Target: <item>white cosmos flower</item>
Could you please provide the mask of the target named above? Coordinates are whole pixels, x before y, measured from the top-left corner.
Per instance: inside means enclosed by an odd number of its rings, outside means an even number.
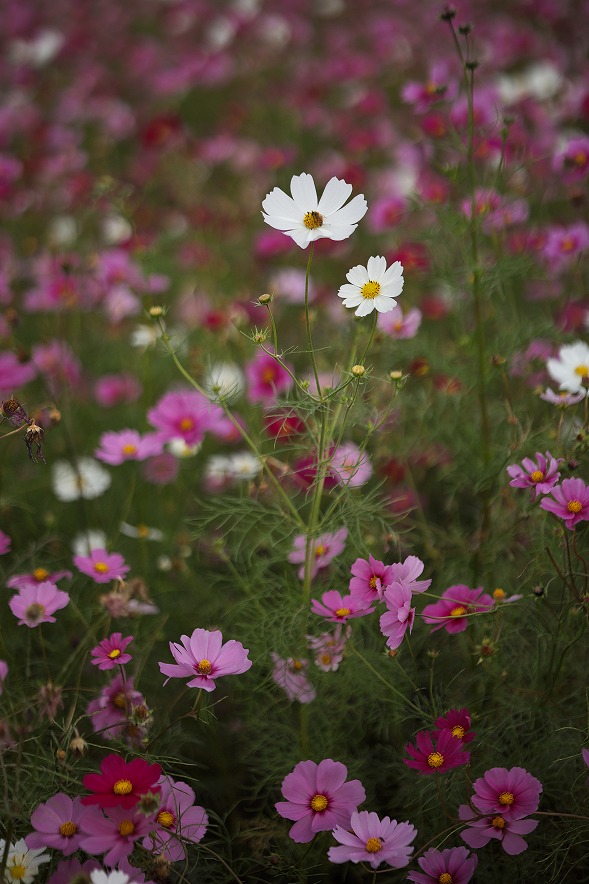
[[[580,340],[572,344],[564,345],[560,348],[558,358],[551,358],[547,360],[547,369],[550,375],[559,385],[559,389],[571,393],[586,392],[587,377],[589,379],[589,346]]]
[[[216,402],[220,399],[224,399],[229,402],[238,397],[242,394],[245,387],[245,381],[243,373],[239,367],[235,363],[221,362],[212,365],[204,381],[204,386],[210,397]]]
[[[53,490],[58,499],[64,501],[71,501],[83,498],[89,500],[101,496],[109,487],[111,483],[111,474],[94,459],[87,457],[81,457],[75,465],[65,461],[58,461],[54,463],[52,470],[52,480]]]
[[[355,316],[364,316],[376,309],[380,313],[386,313],[394,309],[396,305],[396,297],[402,292],[404,283],[402,264],[398,261],[394,262],[388,269],[384,256],[369,257],[367,266],[357,265],[349,270],[346,276],[348,283],[341,286],[338,293],[339,297],[343,299],[343,305],[348,308],[356,308]]]
[[[94,884],[133,884],[131,878],[125,873],[119,870],[115,870],[108,872],[101,870],[93,870],[90,874],[90,881]]]
[[[4,876],[4,882],[18,881],[22,884],[32,884],[38,873],[41,864],[49,862],[51,858],[49,854],[44,852],[43,848],[39,849],[28,849],[24,839],[20,839],[14,845],[10,844]],[[0,838],[0,850],[4,853],[5,841]]]
[[[301,248],[305,248],[312,242],[320,238],[327,238],[338,242],[349,237],[357,227],[357,223],[367,212],[367,204],[363,195],[357,195],[347,205],[343,205],[352,193],[352,185],[334,177],[328,182],[320,199],[318,199],[315,185],[312,175],[305,173],[291,178],[291,188],[292,198],[279,188],[275,188],[267,195],[262,204],[264,221],[272,227],[282,231],[293,239]]]

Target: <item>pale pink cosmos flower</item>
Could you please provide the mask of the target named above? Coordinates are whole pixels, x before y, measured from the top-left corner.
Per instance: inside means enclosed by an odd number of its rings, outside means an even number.
[[[373,609],[370,601],[365,598],[354,597],[350,594],[343,597],[337,590],[331,590],[323,593],[321,603],[316,599],[312,599],[311,612],[331,622],[343,623],[353,618],[362,617],[372,613]]]
[[[561,484],[551,489],[550,496],[544,497],[540,503],[540,507],[562,519],[569,530],[573,529],[578,522],[589,520],[589,488],[580,478],[569,478],[563,480]]]
[[[324,533],[313,540],[312,565],[311,576],[315,577],[319,570],[328,566],[332,560],[344,550],[348,532],[345,526],[332,533]],[[293,549],[288,556],[288,561],[294,564],[302,563],[298,573],[299,579],[304,580],[304,568],[306,549],[307,535],[297,535],[294,540]]]
[[[13,614],[18,618],[18,625],[26,625],[32,628],[46,622],[54,623],[57,619],[51,615],[56,611],[65,608],[70,600],[69,594],[58,589],[53,583],[47,581],[35,586],[28,585],[21,588],[18,593],[9,600],[9,606]]]
[[[119,465],[126,461],[141,461],[161,453],[163,449],[163,444],[160,438],[154,433],[146,434],[143,438],[137,430],[126,429],[116,432],[107,432],[101,435],[99,446],[93,454],[96,458],[110,465]]]
[[[417,860],[423,872],[410,872],[406,879],[416,884],[440,884],[440,882],[448,882],[448,884],[468,884],[471,880],[478,863],[478,858],[475,854],[471,855],[465,847],[445,849],[441,851],[431,847]]]
[[[382,597],[383,588],[394,582],[393,566],[387,565],[369,555],[368,560],[358,557],[351,567],[352,578],[349,584],[349,589],[352,596],[360,597],[364,596],[372,601]]]
[[[308,644],[309,648],[315,652],[315,664],[323,671],[336,671],[343,658],[346,644],[351,635],[352,631],[351,626],[347,626],[344,632],[342,623],[338,623],[333,633],[322,633],[319,637],[314,637],[307,635]]]
[[[10,536],[0,530],[0,555],[4,555],[10,551],[12,543]]]
[[[128,728],[129,722],[135,708],[146,706],[145,698],[140,692],[134,689],[134,681],[132,677],[124,678],[120,671],[100,692],[99,696],[88,704],[86,711],[94,732],[107,739],[123,739]]]
[[[97,666],[101,670],[115,669],[117,665],[123,665],[131,661],[131,655],[125,651],[126,647],[133,641],[134,637],[130,636],[123,638],[122,633],[113,633],[110,637],[106,638],[91,650],[91,656],[95,658],[91,660],[92,664]]]
[[[273,664],[272,679],[276,684],[284,690],[289,700],[304,704],[312,702],[316,696],[316,691],[309,679],[307,673],[309,661],[305,659],[295,658],[282,658],[273,651],[271,655]]]
[[[316,832],[332,830],[337,825],[347,826],[358,805],[364,801],[366,796],[364,788],[359,780],[346,781],[348,771],[345,765],[331,759],[325,759],[318,764],[310,760],[300,761],[282,782],[282,794],[286,800],[276,803],[276,809],[281,817],[295,822],[289,833],[292,840],[298,843],[306,843],[312,840]]]
[[[115,866],[128,857],[133,850],[136,841],[145,837],[152,830],[154,822],[154,815],[146,815],[142,812],[133,808],[128,809],[121,806],[108,807],[104,812],[81,818],[80,825],[82,836],[80,842],[81,849],[90,854],[105,854],[103,862],[109,866]]]
[[[360,811],[352,814],[350,822],[346,827],[336,826],[332,835],[341,846],[329,848],[328,859],[336,864],[350,861],[354,863],[364,862],[369,863],[372,869],[377,869],[383,862],[394,868],[403,868],[409,863],[414,847],[410,845],[418,833],[415,827],[407,822],[400,823],[386,816],[381,820],[375,812]]]
[[[565,391],[556,392],[549,388],[546,389],[539,398],[551,404],[558,406],[562,408],[571,406],[577,404],[583,400],[586,395],[585,390],[575,393],[568,393]]]
[[[340,483],[350,488],[363,486],[373,474],[373,469],[368,454],[351,442],[340,444],[331,457],[329,465],[329,472]]]
[[[276,402],[277,396],[290,390],[294,386],[294,381],[290,374],[279,364],[273,356],[263,350],[259,350],[254,358],[247,363],[244,369],[247,382],[247,390],[246,397],[250,403],[255,404],[260,403],[266,406],[273,406]],[[292,370],[292,365],[288,367]]]
[[[432,632],[444,628],[448,633],[453,634],[464,631],[468,626],[468,615],[485,612],[493,608],[494,602],[491,596],[483,592],[483,587],[472,589],[464,585],[454,585],[445,590],[441,599],[433,604],[426,605],[422,612],[424,622],[428,624],[434,624]]]
[[[394,650],[400,646],[408,629],[411,634],[415,617],[415,608],[411,607],[412,594],[410,589],[403,584],[394,582],[385,589],[383,598],[387,606],[387,610],[380,618],[380,630],[387,639],[386,646]]]
[[[137,401],[141,394],[142,390],[141,384],[133,375],[127,374],[112,374],[103,376],[96,381],[94,389],[94,393],[96,400],[100,406],[104,408],[111,407],[121,404],[128,404]]]
[[[420,593],[425,591],[431,586],[432,579],[420,580],[416,579],[422,574],[424,567],[424,562],[416,556],[410,555],[403,562],[393,563],[390,567],[389,574],[392,576],[393,582],[401,583],[411,590],[412,593]]]
[[[583,180],[589,172],[589,138],[586,134],[571,138],[565,148],[555,155],[553,162],[553,169],[562,173],[565,181],[570,182],[579,182]]]
[[[553,227],[548,230],[542,252],[553,270],[563,270],[569,268],[589,245],[589,227],[585,223],[580,221],[566,227]]]
[[[222,633],[218,630],[210,631],[196,627],[191,636],[181,635],[181,643],[170,642],[170,650],[176,662],[175,664],[159,663],[160,672],[168,676],[164,684],[172,678],[191,678],[187,683],[187,687],[197,687],[209,692],[216,688],[215,679],[227,675],[245,673],[253,663],[248,657],[248,651],[239,641],[231,640],[223,644]]]
[[[25,841],[28,848],[37,848],[48,847],[58,850],[65,856],[69,856],[78,849],[82,835],[81,830],[81,822],[84,817],[94,818],[102,816],[95,807],[84,807],[78,797],[72,798],[63,793],[57,793],[44,803],[37,806],[31,816],[31,824],[35,831],[26,836]]]
[[[492,814],[479,818],[467,804],[459,806],[459,818],[467,823],[467,828],[460,833],[461,837],[470,848],[477,849],[485,846],[493,839],[499,840],[503,849],[510,855],[518,855],[525,851],[528,846],[523,837],[533,831],[538,826],[538,820],[524,819],[509,820],[499,813]]]
[[[72,578],[72,572],[68,570],[63,570],[55,572],[50,572],[46,569],[41,567],[36,567],[32,572],[13,575],[6,583],[6,587],[18,589],[27,585],[36,586],[43,582],[49,581],[55,585],[61,578]]]
[[[379,314],[378,319],[378,328],[394,339],[410,339],[416,336],[422,321],[422,312],[417,308],[409,309],[406,314],[398,304],[389,313]]]
[[[0,353],[0,396],[11,396],[13,392],[17,390],[34,379],[37,373],[36,366],[32,363],[21,363],[15,353],[9,351]]]
[[[536,462],[530,458],[523,458],[521,466],[517,464],[510,465],[506,468],[511,480],[509,484],[512,488],[531,488],[531,499],[533,500],[541,494],[548,494],[560,478],[559,465],[565,461],[561,458],[554,458],[548,450],[545,455],[536,452]]]
[[[162,776],[157,784],[161,789],[159,797],[160,801],[154,827],[148,836],[142,842],[143,847],[150,852],[161,854],[170,862],[177,862],[186,859],[186,852],[183,842],[199,843],[206,833],[208,822],[208,815],[202,806],[194,805],[195,793],[189,785],[180,781],[174,781],[170,776]]]
[[[473,783],[474,794],[471,798],[471,804],[482,814],[499,813],[507,820],[520,819],[533,813],[538,809],[542,785],[536,778],[525,769],[518,767],[514,767],[509,770],[504,768],[493,768],[488,770]]]
[[[58,864],[54,872],[48,880],[46,884],[71,884],[71,882],[76,880],[76,876],[80,876],[84,873],[91,882],[90,874],[101,869],[100,863],[95,859],[88,859],[83,863],[75,857],[63,860]]]
[[[117,553],[108,553],[103,549],[93,549],[88,556],[74,556],[73,560],[76,567],[83,573],[89,576],[97,583],[107,583],[116,579],[124,579],[130,570],[130,566],[125,565],[123,556]]]

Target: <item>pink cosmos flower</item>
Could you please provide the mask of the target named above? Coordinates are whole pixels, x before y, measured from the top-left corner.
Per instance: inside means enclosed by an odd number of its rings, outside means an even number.
[[[567,269],[589,245],[589,227],[583,222],[578,222],[568,227],[554,227],[548,230],[543,250],[543,254],[554,270]]]
[[[569,393],[565,391],[556,392],[549,388],[547,388],[540,396],[541,399],[559,407],[568,407],[577,404],[585,398],[585,389],[577,393]]]
[[[149,792],[159,794],[161,786],[155,785],[162,773],[160,764],[150,764],[142,758],[135,758],[128,763],[120,755],[110,754],[101,761],[101,773],[91,773],[84,775],[83,786],[93,793],[80,798],[84,806],[96,805],[103,809],[119,806],[125,811],[136,806],[141,796]]]
[[[458,93],[458,86],[456,80],[450,76],[450,71],[446,62],[438,62],[431,65],[428,80],[424,83],[409,81],[402,86],[401,95],[404,102],[412,104],[418,113],[423,113],[429,110],[434,103],[444,100],[453,100]]]
[[[63,793],[57,793],[46,802],[37,806],[31,816],[31,824],[36,831],[26,836],[25,841],[28,848],[37,848],[48,847],[58,850],[66,856],[70,855],[78,849],[82,835],[81,830],[81,821],[85,816],[94,817],[101,815],[95,807],[84,807],[78,797],[72,798]]]
[[[180,678],[191,677],[186,686],[201,688],[209,693],[216,688],[215,679],[227,675],[245,673],[253,663],[248,657],[248,652],[239,641],[231,640],[223,644],[222,634],[219,630],[211,631],[197,627],[190,636],[181,635],[181,644],[170,642],[170,650],[176,662],[175,664],[159,663],[160,672],[168,676],[164,685],[172,678]]]
[[[111,407],[121,404],[128,404],[134,402],[140,397],[142,390],[141,383],[132,375],[128,374],[110,375],[105,375],[97,380],[95,385],[94,392],[96,400],[102,408]]]
[[[478,858],[475,854],[471,856],[466,848],[458,847],[440,851],[434,848],[428,850],[417,860],[423,872],[409,872],[407,879],[415,884],[440,884],[440,882],[448,882],[448,884],[468,884],[471,880],[478,863]]]
[[[0,659],[0,695],[2,695],[4,682],[9,671],[9,667],[6,661]]]
[[[130,727],[129,723],[135,708],[145,706],[145,699],[142,694],[134,689],[134,681],[132,677],[124,679],[120,671],[101,691],[98,697],[90,702],[86,709],[86,713],[89,717],[94,732],[107,739],[119,739],[125,736],[125,731]],[[133,738],[133,733],[129,732],[129,737]]]
[[[450,732],[453,737],[459,740],[464,744],[471,742],[475,738],[476,734],[470,730],[471,724],[471,717],[467,710],[464,708],[460,710],[451,709],[443,716],[437,717],[435,724],[437,729],[432,731],[432,736],[438,737],[441,732],[445,730]]]
[[[492,838],[499,840],[503,849],[510,855],[517,855],[526,850],[528,845],[521,836],[529,834],[537,827],[539,821],[528,819],[507,820],[501,813],[492,814],[483,818],[479,818],[468,805],[460,805],[459,810],[460,819],[467,822],[468,827],[460,833],[462,838],[469,847],[476,849],[486,846]]]
[[[64,389],[76,390],[80,385],[82,370],[80,362],[65,340],[54,339],[48,343],[35,345],[32,350],[32,359],[40,375],[43,379],[51,395],[56,398],[60,397]]]
[[[589,488],[580,478],[569,478],[563,480],[561,484],[551,489],[550,496],[544,497],[540,503],[540,507],[564,520],[566,527],[572,530],[578,522],[589,520]]]
[[[88,859],[82,864],[78,858],[72,857],[59,863],[55,871],[48,880],[46,884],[71,884],[71,882],[76,880],[76,876],[80,876],[84,873],[90,881],[90,872],[101,870],[101,866],[97,859]]]
[[[392,582],[396,582],[401,583],[411,590],[412,593],[420,593],[425,591],[431,586],[432,579],[420,580],[416,579],[422,574],[424,567],[423,561],[416,556],[408,556],[403,562],[395,563],[390,566],[390,573],[392,577]]]
[[[329,472],[338,482],[351,488],[363,486],[372,476],[373,468],[368,455],[352,442],[341,444],[333,454],[329,464]]]
[[[346,627],[345,633],[343,630],[343,626],[340,622],[335,628],[334,633],[323,633],[318,637],[307,636],[309,648],[315,652],[315,664],[323,671],[336,671],[343,658],[346,644],[351,634],[352,630],[351,626]]]
[[[315,577],[319,570],[328,566],[333,559],[343,551],[348,532],[345,526],[332,533],[324,533],[313,540],[313,559],[311,576]],[[304,567],[307,535],[297,535],[294,540],[293,549],[288,556],[288,561],[295,564],[301,563],[302,565],[298,572],[299,579],[304,580]]]
[[[417,308],[412,308],[405,314],[400,306],[396,305],[393,310],[383,314],[379,314],[378,321],[378,328],[394,339],[410,339],[416,336],[422,321],[422,312]]]
[[[110,465],[119,465],[128,460],[142,461],[150,457],[161,454],[163,445],[161,440],[155,433],[147,434],[142,437],[136,430],[126,429],[118,432],[107,432],[101,436],[99,446],[94,453],[95,457]]]
[[[9,600],[9,606],[13,614],[19,618],[18,625],[26,625],[32,628],[44,622],[55,623],[56,619],[51,615],[56,611],[65,608],[70,600],[69,593],[59,590],[52,582],[46,581],[36,586],[27,585],[21,588],[18,593]]]
[[[431,633],[444,627],[449,634],[454,634],[464,631],[468,626],[468,615],[488,611],[493,607],[494,603],[491,596],[483,593],[483,588],[471,589],[464,585],[454,585],[445,590],[438,602],[428,605],[423,609],[422,614],[425,623],[434,624]]]
[[[81,849],[92,854],[105,854],[103,861],[106,866],[115,866],[130,855],[134,848],[136,841],[145,837],[153,827],[153,815],[147,816],[141,811],[121,806],[111,806],[104,815],[100,815],[91,819],[84,818],[81,824],[83,833],[80,844]]]
[[[380,618],[380,630],[387,639],[386,646],[392,649],[399,648],[408,629],[411,634],[415,617],[415,609],[410,606],[412,595],[411,590],[402,584],[395,582],[385,588],[384,599],[388,609]]]
[[[369,555],[369,559],[357,558],[350,569],[353,576],[349,584],[350,595],[360,598],[364,596],[372,602],[381,597],[384,587],[394,582],[392,566],[385,564]]]
[[[351,595],[342,596],[337,590],[330,590],[323,594],[321,603],[316,599],[312,599],[311,609],[312,613],[316,614],[331,622],[343,623],[350,619],[365,616],[372,613],[371,603],[368,600],[356,598]]]
[[[291,773],[286,776],[282,784],[282,793],[286,801],[276,803],[276,810],[283,818],[295,821],[289,832],[291,839],[298,843],[310,842],[318,831],[328,831],[339,825],[348,826],[351,816],[366,797],[364,788],[359,780],[346,781],[348,771],[344,764],[326,758],[318,764],[310,760],[302,761],[297,764]]]
[[[329,848],[328,859],[335,864],[350,861],[354,863],[368,862],[374,870],[383,862],[394,868],[401,868],[408,865],[413,848],[410,844],[417,835],[415,827],[407,822],[399,823],[386,816],[381,820],[375,812],[360,811],[352,814],[350,822],[346,828],[338,826],[333,830],[333,837],[343,846]]]
[[[589,172],[589,137],[584,135],[573,138],[569,141],[565,148],[554,157],[553,166],[554,170],[563,173],[564,180],[568,182],[579,182],[583,180]]]
[[[131,655],[125,652],[126,647],[133,641],[133,635],[123,638],[121,633],[113,633],[110,637],[106,638],[91,650],[91,655],[96,658],[90,661],[92,664],[97,666],[101,670],[115,669],[117,665],[123,665],[131,661]]]
[[[443,773],[450,769],[470,762],[470,753],[465,751],[462,742],[454,738],[449,730],[443,730],[438,734],[434,744],[434,735],[430,732],[419,732],[416,736],[417,747],[408,742],[406,750],[412,759],[403,759],[404,763],[424,774]]]
[[[531,500],[535,499],[541,494],[548,494],[560,479],[559,465],[565,461],[561,458],[555,458],[547,451],[545,456],[538,452],[536,454],[536,461],[529,458],[523,458],[521,467],[517,464],[507,466],[507,471],[512,480],[508,483],[511,487],[531,489]]]
[[[38,567],[31,572],[13,575],[6,583],[6,587],[19,589],[25,586],[36,586],[43,582],[48,581],[55,584],[62,578],[72,578],[72,572],[68,570],[63,570],[51,573],[44,568]]]
[[[9,535],[0,530],[0,555],[3,555],[9,552],[11,548],[12,541]]]
[[[272,651],[271,656],[273,663],[272,680],[285,691],[289,700],[305,704],[313,701],[317,693],[308,678],[307,672],[309,664],[308,660],[295,658],[284,659]]]
[[[82,556],[76,555],[73,559],[75,565],[81,572],[88,575],[97,583],[107,583],[116,579],[124,579],[130,570],[130,566],[125,565],[124,559],[121,554],[115,553],[109,554],[103,549],[93,549],[88,556]]]
[[[542,784],[525,769],[519,767],[515,767],[509,770],[502,768],[494,768],[486,771],[483,776],[474,782],[473,787],[475,793],[471,799],[471,804],[483,814],[498,812],[507,820],[520,819],[533,813],[537,810],[542,789]]]
[[[28,383],[35,378],[37,371],[36,366],[32,363],[21,363],[18,358],[13,352],[8,351],[0,353],[0,396],[10,396],[14,391]]]
[[[287,391],[292,388],[294,381],[287,371],[270,355],[262,350],[259,350],[254,358],[246,364],[244,369],[247,381],[247,400],[253,404],[260,403],[266,406],[274,405],[278,395]]]
[[[166,393],[148,412],[148,420],[155,429],[161,441],[166,442],[176,438],[183,439],[187,445],[192,446],[202,442],[207,431],[222,437],[231,429],[231,424],[225,417],[221,408],[211,402],[196,390],[180,390]]]
[[[195,805],[195,793],[189,785],[180,781],[174,781],[171,777],[163,776],[156,783],[161,788],[159,805],[154,827],[150,833],[143,841],[143,847],[153,853],[162,854],[170,862],[182,861],[187,857],[183,842],[199,843],[204,836],[208,825],[208,816],[203,807]]]

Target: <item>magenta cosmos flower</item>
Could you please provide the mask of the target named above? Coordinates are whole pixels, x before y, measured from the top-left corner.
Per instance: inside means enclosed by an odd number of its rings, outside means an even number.
[[[530,488],[532,501],[541,494],[548,494],[560,479],[559,465],[563,462],[562,458],[556,459],[547,451],[545,456],[538,452],[536,454],[536,461],[526,457],[522,461],[522,466],[515,464],[507,467],[507,471],[511,479],[509,486],[519,488]]]
[[[410,845],[417,833],[415,827],[407,822],[401,823],[386,817],[381,820],[376,813],[364,811],[352,813],[349,827],[351,832],[339,826],[334,829],[333,836],[342,846],[329,848],[328,859],[335,864],[350,861],[354,863],[368,862],[374,870],[383,862],[394,868],[401,868],[408,865],[414,847]]]
[[[190,637],[186,635],[181,635],[181,644],[170,642],[170,650],[176,662],[175,664],[159,663],[160,672],[168,676],[164,684],[171,678],[191,677],[187,683],[187,687],[197,687],[209,692],[215,689],[215,678],[227,675],[245,673],[253,663],[248,657],[248,652],[239,641],[231,640],[223,644],[222,633],[217,630],[211,632],[205,629],[196,628]]]
[[[35,586],[47,581],[56,584],[60,579],[72,577],[72,572],[68,570],[63,570],[55,572],[49,572],[46,568],[38,567],[27,573],[22,573],[14,575],[6,582],[6,587],[11,588],[20,589],[24,586],[31,585]]]
[[[83,819],[81,824],[83,833],[80,844],[81,849],[90,854],[104,854],[104,864],[108,866],[115,866],[128,857],[134,848],[136,841],[145,837],[153,827],[153,815],[146,816],[143,812],[130,808],[112,806],[107,810],[105,815],[100,814],[96,817]]]
[[[519,767],[515,767],[509,770],[502,768],[494,768],[487,771],[473,783],[474,794],[471,799],[471,804],[479,811],[484,814],[498,812],[507,820],[520,819],[531,814],[537,810],[542,789],[542,784],[525,769]]]
[[[372,602],[381,597],[383,588],[394,581],[392,566],[385,564],[369,555],[368,560],[358,557],[351,567],[352,578],[349,584],[350,593],[357,598],[365,597]]]
[[[125,429],[117,432],[106,432],[101,436],[98,449],[93,453],[96,458],[110,465],[119,465],[126,461],[143,461],[149,457],[157,455],[162,452],[163,443],[157,435],[153,433],[142,436],[135,430]]]
[[[98,697],[90,702],[86,709],[86,713],[89,717],[94,732],[100,734],[106,739],[115,739],[122,738],[129,727],[130,721],[134,708],[145,705],[145,699],[141,693],[134,689],[134,678],[125,678],[120,672],[101,691]],[[131,731],[128,736],[133,736]]]
[[[342,596],[337,590],[329,590],[323,594],[321,603],[316,599],[312,599],[311,612],[331,622],[342,623],[350,619],[365,616],[373,612],[370,601],[363,599],[355,598],[351,595]]]
[[[9,601],[9,606],[12,612],[18,618],[18,625],[26,625],[32,628],[44,622],[56,623],[56,618],[52,616],[55,611],[62,609],[69,603],[70,597],[67,592],[59,590],[53,583],[47,581],[35,586],[29,585],[23,587]]]
[[[562,484],[551,489],[550,496],[543,498],[540,503],[540,507],[564,520],[566,527],[572,530],[579,521],[589,520],[589,489],[581,479],[577,478],[563,479]]]
[[[9,552],[11,548],[12,541],[9,535],[0,530],[0,555],[3,555]]]
[[[434,741],[433,733],[427,732],[419,732],[416,736],[417,747],[408,742],[406,750],[412,759],[403,759],[406,765],[415,769],[424,774],[443,773],[450,769],[470,762],[470,753],[464,750],[462,741],[455,739],[449,730],[442,730]]]
[[[422,574],[424,567],[424,562],[416,556],[408,556],[403,562],[395,563],[390,566],[392,578],[391,582],[395,582],[402,583],[414,593],[420,593],[425,591],[431,586],[432,579],[420,580],[416,579]]]
[[[232,426],[219,406],[213,404],[206,397],[196,390],[182,390],[166,393],[148,413],[148,420],[155,429],[161,442],[166,442],[176,438],[183,439],[188,446],[193,446],[202,442],[207,431],[222,437],[226,436]]]
[[[287,391],[293,386],[294,382],[290,374],[272,356],[261,349],[252,360],[245,365],[245,373],[247,380],[247,398],[249,402],[254,404],[259,403],[268,406],[275,404],[278,395]]]
[[[465,585],[454,585],[445,590],[440,601],[424,607],[422,614],[425,623],[434,625],[431,633],[444,627],[448,633],[454,634],[466,630],[468,623],[468,615],[487,611],[494,607],[494,602],[491,596],[483,593],[483,588],[471,589]]]
[[[205,835],[208,824],[208,816],[203,807],[195,805],[195,793],[188,784],[163,776],[157,783],[161,787],[160,802],[154,828],[143,841],[143,847],[153,853],[161,854],[170,862],[183,861],[187,855],[182,841],[199,843]]]
[[[117,553],[108,553],[103,549],[93,549],[88,556],[74,556],[73,560],[78,570],[88,575],[97,583],[106,583],[116,579],[124,579],[130,570],[130,567],[125,564],[123,556]]]
[[[313,701],[316,696],[316,691],[309,679],[307,673],[309,663],[307,659],[290,658],[284,659],[272,651],[271,656],[273,663],[272,680],[284,690],[289,700],[305,704]]]
[[[537,827],[539,821],[528,819],[507,820],[501,813],[492,814],[483,818],[479,818],[468,805],[460,805],[459,810],[460,819],[467,822],[468,827],[460,833],[462,838],[469,847],[476,849],[486,846],[491,839],[499,840],[503,849],[510,855],[517,855],[526,850],[528,845],[521,836],[529,834]]]
[[[86,816],[95,817],[101,813],[94,807],[83,807],[80,798],[72,798],[62,792],[51,797],[47,802],[37,806],[31,817],[31,824],[35,831],[26,836],[25,841],[28,848],[36,848],[49,847],[60,851],[64,856],[68,856],[75,852],[80,845],[81,836],[81,821]]]
[[[97,805],[102,808],[111,808],[119,805],[124,810],[134,807],[138,802],[141,796],[148,792],[156,794],[160,793],[160,787],[156,784],[162,772],[159,764],[150,764],[141,758],[134,758],[131,762],[127,762],[117,754],[110,754],[104,758],[101,764],[101,773],[91,773],[84,775],[83,784],[86,789],[90,790],[93,794],[85,796],[81,799],[83,805]]]
[[[126,647],[133,641],[133,635],[123,638],[121,633],[114,633],[110,637],[103,640],[91,650],[91,654],[95,659],[91,660],[92,664],[97,666],[101,670],[113,669],[118,665],[123,665],[131,661],[131,655],[125,652]]]
[[[332,533],[324,533],[313,540],[312,565],[311,577],[315,577],[319,570],[328,566],[332,560],[344,550],[348,531],[345,526]],[[298,574],[300,579],[304,580],[304,568],[306,549],[307,535],[297,535],[294,540],[293,549],[288,556],[288,561],[294,564],[301,564]]]
[[[459,740],[463,743],[468,743],[473,740],[476,734],[470,730],[471,726],[471,717],[466,708],[464,708],[460,710],[451,709],[443,716],[437,718],[435,722],[437,730],[432,730],[432,735],[437,737],[443,731],[449,731],[454,738]]]
[[[357,810],[357,806],[365,800],[365,790],[359,780],[346,781],[347,768],[344,764],[329,759],[325,759],[318,764],[310,760],[299,762],[291,773],[284,778],[282,785],[282,793],[286,801],[276,803],[276,810],[283,818],[295,821],[288,834],[296,843],[305,843],[311,841],[317,832],[333,830],[337,825],[348,826],[352,814]]]
[[[458,847],[440,851],[434,848],[429,849],[417,860],[423,872],[410,872],[406,879],[416,884],[466,884],[471,880],[478,863],[478,858],[475,854],[471,856],[466,848]]]
[[[386,646],[392,649],[399,648],[408,629],[411,634],[415,617],[415,608],[411,607],[412,594],[410,589],[402,584],[396,582],[386,587],[384,594],[384,600],[387,606],[387,610],[380,618],[380,630],[387,639]]]

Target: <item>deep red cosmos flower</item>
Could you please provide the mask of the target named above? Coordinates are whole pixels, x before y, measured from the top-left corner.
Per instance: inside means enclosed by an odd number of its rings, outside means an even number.
[[[117,754],[109,754],[101,763],[101,773],[91,773],[86,775],[83,780],[84,786],[95,794],[84,796],[81,800],[82,804],[87,805],[95,804],[103,808],[118,806],[127,809],[135,806],[141,796],[148,792],[159,793],[161,788],[155,785],[163,772],[159,764],[150,764],[143,759],[137,757],[128,763]]]

